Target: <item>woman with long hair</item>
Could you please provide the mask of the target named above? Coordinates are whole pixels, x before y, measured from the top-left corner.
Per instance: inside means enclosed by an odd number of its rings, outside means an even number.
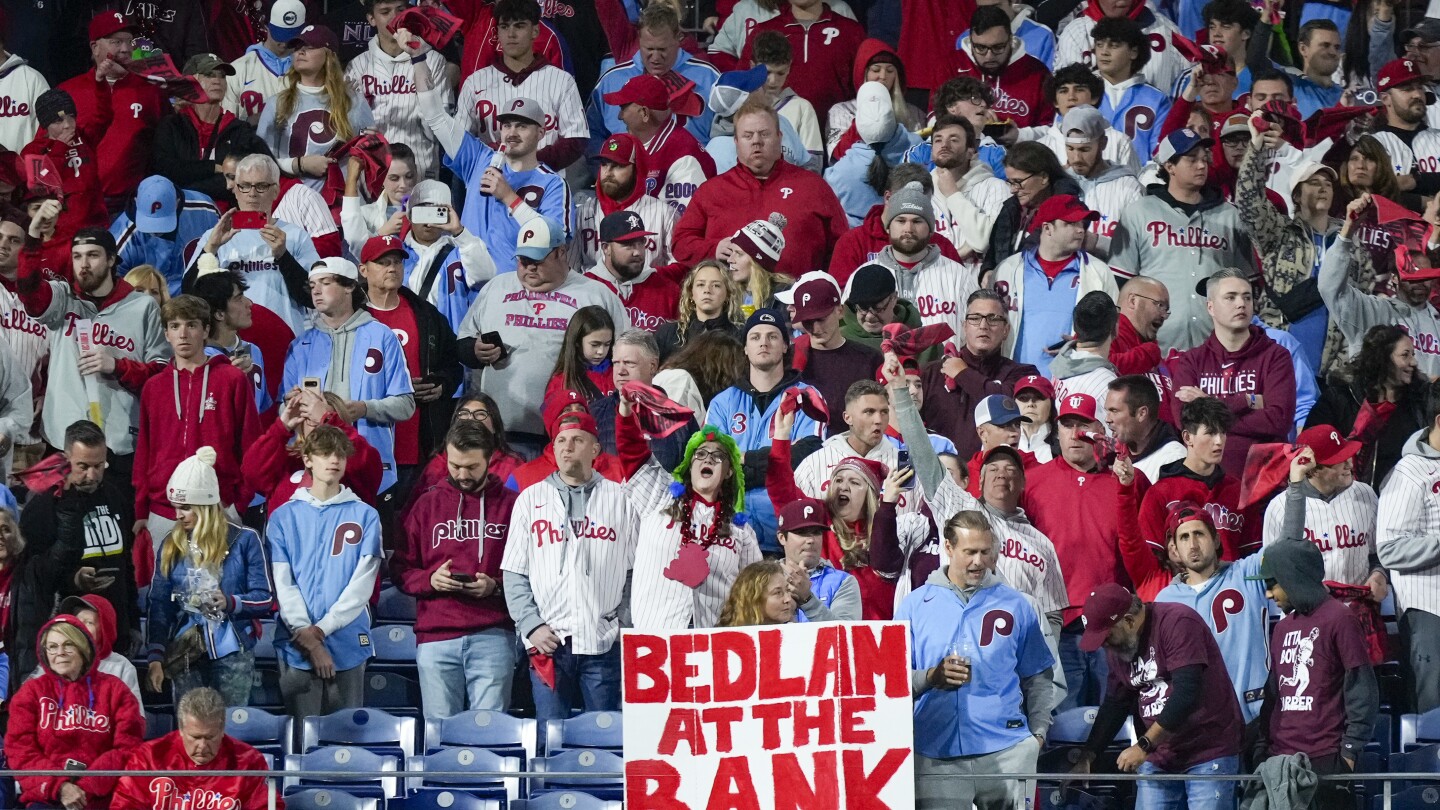
[[[451,421],[451,426],[463,421],[472,421],[489,431],[495,448],[489,458],[488,471],[508,485],[515,470],[526,462],[508,444],[505,436],[503,419],[497,405],[489,395],[481,392],[475,392],[462,396]],[[447,477],[448,471],[445,448],[442,446],[423,468],[399,515],[402,526],[411,506],[422,492]]]
[[[563,337],[559,352],[544,394],[544,401],[549,401],[565,390],[577,391],[589,402],[615,391],[611,366],[611,351],[617,332],[611,315],[602,306],[590,305],[578,309],[571,318]]]
[[[1018,408],[1027,421],[1022,421],[1020,440],[1018,447],[1021,451],[1034,455],[1037,464],[1047,463],[1059,455],[1058,444],[1058,435],[1053,397],[1053,387],[1047,378],[1035,375],[1023,377],[1015,383],[1014,396]]]
[[[716,627],[742,627],[786,624],[795,620],[796,606],[789,588],[784,568],[779,561],[767,560],[749,565],[739,573],[721,611]]]
[[[368,190],[376,196],[367,203],[361,193],[360,183],[364,172],[361,159],[352,155],[347,164],[343,198],[341,203],[340,222],[344,238],[353,255],[360,256],[365,243],[376,235],[401,235],[406,225],[406,204],[412,191],[421,180],[413,151],[403,143],[391,143],[389,147],[388,164],[378,193],[373,189]]]
[[[655,334],[660,350],[660,359],[662,363],[697,335],[706,331],[724,331],[739,339],[743,338],[743,328],[746,318],[743,307],[744,293],[739,284],[732,278],[728,267],[717,259],[708,259],[696,265],[686,276],[682,284],[677,321],[663,323]]]
[[[1410,436],[1429,424],[1426,415],[1428,382],[1417,368],[1414,341],[1401,325],[1379,325],[1366,333],[1358,353],[1345,368],[1332,373],[1321,388],[1320,398],[1307,416],[1306,426],[1325,424],[1335,427],[1342,435],[1361,442],[1364,447],[1354,461],[1354,477],[1377,488],[1398,461]]]
[[[148,602],[148,687],[158,694],[169,677],[175,701],[195,687],[206,686],[218,691],[230,706],[247,706],[254,670],[253,648],[259,636],[259,620],[270,616],[274,597],[266,558],[255,530],[229,521],[221,508],[212,447],[203,447],[176,467],[166,487],[178,520],[159,550]]]
[[[744,289],[742,308],[743,315],[746,319],[758,308],[777,308],[774,294],[790,288],[795,281],[788,276],[775,271],[785,246],[783,231],[787,219],[779,213],[771,213],[767,219],[754,221],[741,228],[731,239],[733,249],[727,259],[731,278]]]
[[[1025,244],[1029,230],[1030,221],[1039,205],[1053,195],[1068,194],[1080,197],[1081,191],[1078,185],[1068,174],[1051,148],[1038,141],[1016,143],[1006,152],[1005,163],[1006,180],[1013,194],[1003,203],[991,232],[991,241],[982,265],[985,272],[990,272],[1005,258],[1021,250]]]
[[[375,123],[370,108],[345,80],[343,67],[337,54],[339,42],[335,34],[323,25],[307,26],[298,38],[285,88],[266,104],[257,126],[258,135],[267,143],[284,174],[300,178],[317,191],[330,191],[327,202],[337,206],[343,185],[339,169],[326,154],[332,147],[347,142],[365,130],[374,129]]]
[[[653,380],[653,384],[665,391],[672,399],[702,415],[706,413],[710,402],[722,391],[737,384],[748,375],[748,365],[742,344],[726,332],[710,331],[698,336],[665,362]]]
[[[1419,195],[1401,190],[1388,153],[1383,145],[1372,135],[1366,133],[1357,139],[1344,163],[1340,165],[1338,189],[1331,207],[1332,216],[1343,217],[1351,202],[1367,193],[1385,197],[1415,211],[1424,211],[1424,203]],[[1391,231],[1361,219],[1351,226],[1359,232],[1352,237],[1352,243],[1366,246],[1374,267],[1375,277],[1373,292],[1393,295],[1395,291],[1394,235]]]
[[[151,296],[159,306],[163,306],[170,298],[168,282],[154,265],[146,264],[141,264],[130,269],[124,276],[124,280],[137,290]]]

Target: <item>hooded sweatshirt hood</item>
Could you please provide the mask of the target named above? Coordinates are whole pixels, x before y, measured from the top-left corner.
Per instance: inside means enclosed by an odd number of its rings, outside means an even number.
[[[56,675],[50,666],[48,655],[44,651],[44,639],[53,626],[64,624],[74,628],[81,634],[89,645],[89,650],[81,652],[86,659],[79,675],[81,679],[91,673],[98,658],[94,639],[81,621],[75,616],[68,614],[59,614],[43,625],[37,635],[36,644],[40,666],[49,674]]]
[[[1084,350],[1078,350],[1075,341],[1066,343],[1050,364],[1051,379],[1064,379],[1104,368],[1115,369],[1107,357]]]
[[[1102,159],[1097,172],[1093,178],[1089,178],[1071,175],[1087,194],[1100,184],[1117,181],[1127,177],[1138,177],[1137,173],[1129,165],[1113,163]]]
[[[626,209],[646,193],[645,179],[648,175],[650,158],[643,146],[637,142],[633,150],[634,158],[634,180],[630,193],[622,199],[611,198],[602,190],[598,169],[594,186],[597,199],[604,216]],[[634,138],[625,133],[624,138]]]
[[[888,55],[890,61],[896,66],[898,74],[898,86],[903,87],[907,86],[904,66],[897,51],[880,39],[872,38],[866,38],[859,46],[852,68],[853,85],[858,88],[865,83],[865,76],[869,66],[881,55]]]
[[[59,613],[78,616],[79,612],[86,609],[93,610],[97,615],[97,633],[93,639],[96,650],[95,661],[103,661],[112,653],[117,631],[116,611],[110,601],[101,595],[87,594],[83,596],[71,596],[60,602]]]
[[[1125,16],[1139,23],[1142,29],[1147,28],[1154,20],[1154,15],[1150,13],[1145,3],[1131,0],[1132,4]],[[1100,7],[1098,0],[1091,0],[1086,5],[1084,11],[1085,16],[1097,22],[1105,18],[1105,14]]]
[[[1309,615],[1330,595],[1324,584],[1324,562],[1322,553],[1314,544],[1307,541],[1284,541],[1269,545],[1264,549],[1260,576],[1274,579],[1285,591],[1291,606],[1297,612]]]
[[[951,566],[947,563],[941,565],[929,575],[925,584],[948,588],[959,596],[963,602],[967,602],[980,590],[1002,584],[1001,580],[994,570],[987,571],[980,583],[972,587],[963,587],[958,586],[948,578],[948,568]]]
[[[318,500],[311,492],[309,487],[298,488],[291,497],[291,501],[302,501],[318,509],[322,509],[340,504],[360,501],[359,497],[348,487],[342,485],[340,491],[333,497],[325,501]]]
[[[1434,460],[1440,460],[1440,451],[1431,446],[1428,440],[1428,435],[1431,428],[1422,428],[1407,439],[1402,452],[1402,457],[1415,455]]]

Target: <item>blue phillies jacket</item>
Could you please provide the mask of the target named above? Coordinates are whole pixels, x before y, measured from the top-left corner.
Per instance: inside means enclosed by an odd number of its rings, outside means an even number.
[[[119,254],[117,274],[122,276],[135,266],[149,263],[157,268],[167,281],[170,296],[180,294],[182,280],[187,264],[186,259],[187,247],[215,226],[219,218],[219,212],[211,198],[202,193],[186,190],[177,217],[177,229],[173,239],[156,234],[141,233],[137,228],[129,210],[120,213],[112,223],[110,230],[116,241]]]
[[[813,595],[827,608],[831,607],[834,597],[846,580],[853,575],[835,568],[827,564],[823,564],[809,574]],[[805,613],[797,607],[795,614],[795,622],[806,623],[810,621]]]

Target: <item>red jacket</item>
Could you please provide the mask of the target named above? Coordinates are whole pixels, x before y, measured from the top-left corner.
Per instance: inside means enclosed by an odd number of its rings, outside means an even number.
[[[119,770],[129,752],[143,742],[145,724],[133,692],[117,677],[88,668],[76,681],[66,681],[50,671],[46,654],[39,655],[44,674],[24,683],[9,704],[10,716],[4,743],[8,767],[23,770],[63,770],[77,765],[94,770]],[[22,804],[57,805],[61,787],[68,779],[50,776],[18,777]],[[116,782],[113,778],[81,776],[74,781],[89,796],[88,808],[107,808]],[[73,616],[61,615],[44,624],[37,638],[38,649],[50,628],[59,622],[72,626],[91,639],[83,625]]]
[[[907,87],[934,91],[955,74],[956,45],[961,35],[969,30],[971,18],[976,8],[976,0],[905,0],[902,13],[903,23],[900,27],[899,52],[906,69]]]
[[[1238,479],[1244,475],[1248,450],[1256,442],[1284,442],[1293,428],[1296,400],[1296,390],[1293,361],[1289,352],[1266,335],[1262,327],[1251,325],[1249,338],[1236,353],[1227,351],[1213,334],[1197,347],[1181,355],[1169,364],[1176,389],[1195,385],[1225,405],[1236,418],[1226,440],[1222,465],[1228,474]],[[1263,400],[1263,407],[1251,408],[1248,399],[1249,395],[1259,395]],[[1173,408],[1178,420],[1181,403],[1176,399]]]
[[[1122,517],[1121,487],[1113,472],[1086,473],[1076,470],[1064,458],[1058,457],[1047,463],[1026,469],[1026,482],[1021,504],[1033,524],[1051,540],[1062,569],[1070,606],[1063,614],[1066,625],[1079,616],[1088,596],[1101,585],[1109,583],[1130,584],[1120,556],[1119,545]],[[1143,493],[1150,485],[1138,471],[1134,486]],[[1134,520],[1133,495],[1130,520]]]
[[[1240,482],[1218,467],[1210,476],[1203,478],[1186,467],[1183,459],[1161,467],[1161,478],[1153,484],[1140,502],[1139,523],[1141,538],[1163,556],[1167,553],[1166,522],[1170,505],[1182,501],[1191,501],[1204,507],[1215,524],[1221,545],[1221,558],[1230,561],[1237,560],[1260,548],[1263,509],[1254,507],[1242,513],[1239,508]]]
[[[58,172],[61,189],[64,193],[64,207],[56,227],[57,238],[63,236],[66,244],[66,266],[68,270],[69,236],[82,227],[108,227],[110,219],[106,209],[95,145],[101,143],[111,123],[112,109],[106,101],[112,93],[108,84],[100,84],[96,89],[98,105],[94,115],[81,117],[78,122],[73,145],[50,138],[42,126],[31,142],[22,148],[21,155],[43,155],[49,158]]]
[[[195,777],[171,777],[124,776],[118,779],[110,810],[260,810],[269,806],[265,780],[260,777],[218,777],[207,774],[211,771],[236,770],[266,771],[267,764],[263,756],[251,746],[227,735],[221,739],[216,757],[204,766],[196,765],[186,752],[180,735],[177,730],[144,744],[130,753],[126,769],[138,771],[195,771]],[[283,799],[277,796],[277,810],[283,810]]]
[[[786,246],[775,271],[797,278],[808,271],[827,266],[832,247],[849,228],[845,212],[834,192],[822,177],[781,159],[777,161],[768,178],[760,180],[743,163],[703,183],[675,227],[672,236],[672,250],[676,261],[692,266],[714,256],[719,242],[732,236],[749,222],[779,212],[787,218],[785,233]]]
[[[241,460],[261,434],[253,387],[247,375],[231,364],[226,356],[211,356],[200,370],[180,371],[172,362],[159,374],[149,379],[142,390],[134,474],[136,518],[153,513],[172,519],[175,513],[167,493],[168,480],[178,464],[193,455],[200,447],[211,446],[216,452],[215,470],[219,483],[222,503],[243,510],[253,498],[254,491],[245,486],[241,475]]]
[[[889,243],[888,234],[882,222],[884,204],[879,204],[872,207],[861,224],[845,232],[835,245],[828,268],[830,275],[836,279],[843,289],[849,278],[861,265],[874,259]],[[936,246],[944,256],[958,263],[961,259],[956,249],[949,239],[933,232],[929,238],[929,243]]]
[[[767,31],[779,32],[790,42],[793,56],[792,68],[787,84],[795,93],[812,104],[818,116],[826,116],[834,104],[854,99],[858,88],[853,79],[854,58],[867,35],[864,26],[854,20],[835,13],[828,4],[822,4],[819,16],[814,22],[804,23],[796,20],[791,5],[783,2],[778,16],[754,26],[747,38],[740,60],[746,66],[752,65],[753,44],[756,36]]]
[[[1017,127],[1048,126],[1054,122],[1056,114],[1045,88],[1051,72],[1039,60],[1027,54],[1017,54],[998,76],[990,76],[979,70],[966,51],[958,49],[955,53],[959,75],[971,76],[983,82],[992,88],[996,100],[991,109],[1000,120],[1013,120]]]
[[[503,575],[500,567],[516,493],[506,488],[501,478],[489,473],[478,493],[464,493],[448,481],[441,481],[421,493],[405,517],[402,534],[391,560],[391,574],[401,591],[417,598],[416,636],[420,643],[448,640],[492,628],[514,628],[501,591],[482,599],[438,593],[431,588],[430,576],[449,559],[454,574],[484,574],[499,581]]]
[[[277,418],[245,452],[240,470],[247,490],[266,497],[267,518],[278,507],[288,501],[297,489],[310,486],[310,478],[300,457],[290,452],[291,431]],[[382,472],[379,453],[345,421],[333,413],[328,413],[322,422],[341,429],[354,446],[355,452],[348,461],[342,484],[353,490],[360,499],[368,503],[374,503],[378,493]]]
[[[84,129],[92,126],[91,122],[109,113],[114,116],[95,149],[99,161],[102,190],[107,199],[132,195],[142,180],[148,175],[154,129],[161,118],[170,111],[164,92],[158,86],[134,74],[128,74],[109,86],[109,110],[105,110],[107,91],[99,86],[93,69],[62,83],[59,88],[69,93],[76,103],[79,122]]]
[[[1137,596],[1146,603],[1154,601],[1160,591],[1174,579],[1174,575],[1168,566],[1161,564],[1161,556],[1168,558],[1168,551],[1148,545],[1141,535],[1138,512],[1140,503],[1133,483],[1130,487],[1119,486],[1119,552],[1125,570]]]
[[[1173,427],[1178,425],[1177,410],[1173,399],[1174,383],[1166,368],[1162,367],[1159,346],[1155,341],[1143,339],[1127,317],[1121,315],[1117,322],[1116,335],[1112,343],[1109,358],[1119,375],[1143,374],[1154,384],[1160,397],[1159,418]]]
[[[453,14],[461,19],[461,33],[464,43],[461,65],[461,75],[466,76],[500,59],[497,29],[493,14],[493,3],[489,0],[447,0],[446,4]],[[544,56],[552,65],[561,66],[565,64],[564,52],[559,38],[549,24],[542,19],[532,49],[538,55]]]

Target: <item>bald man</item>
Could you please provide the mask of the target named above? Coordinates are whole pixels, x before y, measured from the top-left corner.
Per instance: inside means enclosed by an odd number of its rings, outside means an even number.
[[[1154,374],[1160,362],[1161,354],[1157,339],[1158,331],[1170,314],[1170,297],[1166,287],[1160,280],[1142,275],[1131,278],[1120,290],[1118,301],[1121,316],[1118,320],[1116,335],[1110,350],[1109,359],[1120,375],[1135,374]]]

